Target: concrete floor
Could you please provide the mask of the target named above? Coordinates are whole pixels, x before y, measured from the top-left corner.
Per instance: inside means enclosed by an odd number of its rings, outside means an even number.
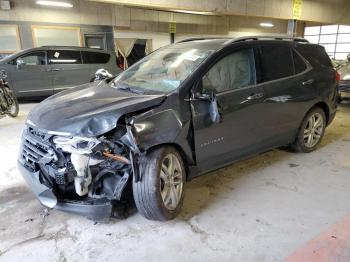
[[[350,184],[350,104],[342,105],[333,124],[328,128],[322,145],[318,151],[310,154],[295,154],[280,150],[275,150],[239,163],[205,176],[198,178],[187,184],[185,201],[183,211],[177,219],[169,222],[155,222],[147,220],[137,213],[124,220],[113,220],[106,224],[97,224],[84,218],[52,210],[46,212],[26,186],[16,169],[16,161],[22,127],[28,112],[34,104],[23,104],[19,117],[14,119],[6,118],[0,120],[0,261],[195,261],[282,261],[290,254],[343,217],[349,214]]]

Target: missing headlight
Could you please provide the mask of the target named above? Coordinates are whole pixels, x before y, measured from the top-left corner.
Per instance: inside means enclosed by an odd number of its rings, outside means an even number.
[[[53,141],[56,147],[62,149],[62,151],[69,153],[80,154],[89,154],[91,153],[93,148],[97,146],[97,145],[102,142],[96,138],[75,137],[71,137],[55,136],[54,138],[53,136]]]

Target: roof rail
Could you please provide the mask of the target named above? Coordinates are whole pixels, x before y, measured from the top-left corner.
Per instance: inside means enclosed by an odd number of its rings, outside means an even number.
[[[82,46],[70,46],[54,45],[43,45],[35,48],[60,48],[65,49],[63,48],[72,49],[88,49],[104,51],[109,51],[101,48],[94,48]]]
[[[262,35],[264,36],[247,36],[235,38],[228,41],[224,44],[230,44],[230,43],[246,41],[257,40],[286,40],[303,43],[309,43],[309,41],[307,39],[299,37],[295,37],[279,35],[271,36],[266,36]]]
[[[239,42],[255,40],[286,40],[303,43],[310,43],[307,39],[299,37],[292,37],[285,35],[277,35],[273,36],[267,35],[266,36],[262,35],[263,36],[246,36],[234,38],[228,37],[205,37],[189,38],[181,40],[175,43],[181,43],[193,41],[204,40],[212,40],[219,39],[223,40],[227,39],[228,40],[224,43],[226,44],[230,44],[235,42]]]
[[[204,40],[209,40],[222,39],[226,40],[225,39],[229,40],[233,38],[227,37],[198,37],[196,38],[188,38],[175,42],[177,43],[181,43],[193,41]]]

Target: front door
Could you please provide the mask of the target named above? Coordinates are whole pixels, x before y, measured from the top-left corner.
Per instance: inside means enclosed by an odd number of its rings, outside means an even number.
[[[50,66],[47,63],[46,55],[46,51],[36,51],[25,54],[21,56],[16,59],[14,67],[11,73],[11,82],[16,94],[20,97],[32,97],[49,96],[53,94],[52,81],[52,74]]]
[[[216,95],[217,103],[221,117],[220,122],[214,123],[211,119],[209,112],[211,102],[193,98],[191,101],[196,157],[197,165],[201,171],[218,168],[232,161],[261,150],[260,145],[261,137],[265,135],[261,133],[261,127],[264,116],[263,103],[264,96],[262,88],[256,85],[256,78],[254,53],[252,49],[243,49],[228,54],[222,58],[213,66],[209,70],[202,78],[200,92],[206,92],[211,89]]]

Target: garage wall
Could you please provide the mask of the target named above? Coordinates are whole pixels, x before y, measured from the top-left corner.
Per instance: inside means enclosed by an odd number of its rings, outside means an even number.
[[[257,35],[286,34],[287,30],[288,20],[255,17],[235,16],[219,16],[197,15],[192,15],[135,8],[116,6],[116,22],[115,38],[137,38],[152,39],[153,44],[152,46],[154,50],[160,47],[170,43],[170,38],[168,32],[169,21],[176,21],[177,32],[175,38],[175,42],[186,38],[195,37],[200,37],[231,36],[233,37],[245,35]],[[265,28],[258,26],[262,22],[272,22],[275,26],[272,28]]]
[[[73,4],[73,8],[49,8],[36,5],[35,1],[11,0],[13,8],[9,11],[0,10],[0,21],[38,22],[49,23],[61,23],[85,25],[102,25],[115,26],[119,29],[142,32],[168,32],[168,25],[170,21],[176,21],[177,25],[177,33],[182,34],[205,35],[226,35],[231,31],[243,31],[235,29],[242,26],[246,32],[250,32],[249,28],[254,28],[258,27],[258,22],[267,19],[239,16],[231,16],[197,15],[133,8],[105,3],[99,3],[82,0],[70,0]],[[277,26],[271,32],[286,33],[285,28]],[[272,30],[260,28],[259,32],[268,33]],[[271,19],[274,21],[282,21],[279,23],[288,24],[283,20]]]
[[[114,11],[110,4],[88,2],[83,0],[72,0],[73,8],[50,8],[37,5],[34,0],[11,0],[12,9],[9,11],[0,10],[0,20],[15,21],[34,21],[50,23],[61,23],[63,22],[69,24],[109,25],[113,25],[113,19]]]
[[[229,16],[229,22],[228,35],[234,37],[238,36],[255,35],[285,35],[287,32],[288,21],[285,20],[266,18],[250,17],[240,16]],[[274,24],[274,27],[270,28],[264,28],[259,25],[262,22],[269,22]]]
[[[135,7],[128,7],[106,3],[99,3],[82,0],[72,0],[73,8],[52,8],[37,6],[34,1],[12,0],[12,9],[9,11],[0,11],[0,24],[5,23],[18,24],[21,36],[22,48],[28,48],[33,47],[33,43],[31,29],[31,25],[51,25],[80,26],[83,33],[106,33],[108,49],[112,50],[114,45],[113,40],[113,27],[115,32],[114,37],[121,38],[137,38],[152,39],[152,47],[155,49],[170,43],[170,38],[168,33],[169,21],[175,21],[177,25],[176,41],[189,37],[222,36],[258,35],[267,34],[285,34],[287,31],[287,20],[274,19],[258,17],[232,16],[198,15],[143,9]],[[259,22],[271,22],[276,25],[272,28],[263,28],[259,26]]]
[[[104,35],[106,39],[106,49],[113,51],[114,47],[113,26],[103,26],[89,25],[73,24],[51,23],[38,22],[34,21],[30,22],[16,21],[0,21],[0,25],[9,24],[14,24],[18,25],[20,40],[21,45],[21,49],[33,48],[34,46],[33,35],[32,30],[32,26],[53,26],[57,27],[61,26],[68,27],[79,27],[81,33],[82,39],[82,43],[85,34],[94,35],[92,34]],[[0,54],[1,58],[4,54]]]

